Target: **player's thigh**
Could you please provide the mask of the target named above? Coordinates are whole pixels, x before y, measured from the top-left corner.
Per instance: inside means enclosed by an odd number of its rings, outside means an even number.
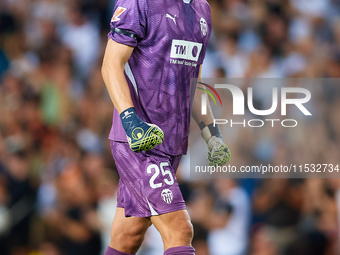
[[[168,213],[151,217],[151,221],[160,233],[164,242],[165,250],[171,247],[182,246],[187,246],[191,245],[193,234],[193,228],[191,222],[190,217],[187,210],[180,210]]]
[[[124,243],[126,243],[130,240],[134,240],[133,244],[134,243],[138,243],[142,241],[147,230],[151,226],[151,222],[149,218],[133,217],[125,217],[125,213],[123,208],[118,207],[113,221],[111,233],[111,246],[115,247],[120,246]]]

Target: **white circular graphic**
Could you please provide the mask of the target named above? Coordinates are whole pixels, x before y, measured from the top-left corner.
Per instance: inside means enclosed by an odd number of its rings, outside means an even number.
[[[169,204],[171,204],[171,203],[173,199],[173,195],[171,191],[172,190],[166,189],[165,189],[161,192],[161,196],[164,201]]]
[[[207,25],[206,20],[202,17],[200,20],[200,25],[201,31],[204,37],[205,36],[206,36],[208,28]]]

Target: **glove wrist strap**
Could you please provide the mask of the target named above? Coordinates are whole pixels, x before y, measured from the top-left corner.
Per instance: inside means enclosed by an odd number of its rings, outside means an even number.
[[[137,118],[139,121],[139,118],[134,108],[135,107],[131,107],[121,112],[120,116],[123,128],[124,128],[126,132],[129,129],[133,127],[134,122]]]
[[[208,125],[204,125],[206,124],[202,121],[199,125],[199,126],[201,130],[201,134],[204,140],[205,140],[207,144],[209,140],[212,136],[215,136],[221,138],[223,138],[222,137],[219,126],[216,124],[212,123]]]

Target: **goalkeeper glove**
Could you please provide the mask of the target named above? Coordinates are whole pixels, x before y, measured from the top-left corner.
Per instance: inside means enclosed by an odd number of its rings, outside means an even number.
[[[210,124],[207,127],[202,121],[199,126],[200,126],[201,130],[201,134],[205,141],[206,141],[209,150],[207,159],[209,163],[209,165],[214,166],[222,166],[229,162],[231,155],[230,151],[227,146],[224,142],[219,128],[218,125]]]
[[[154,146],[158,145],[162,143],[164,139],[164,133],[157,125],[151,124],[146,123],[140,119],[136,113],[134,108],[132,107],[122,112],[120,115],[123,127],[126,133],[128,142],[130,147],[132,151],[138,153],[142,151],[150,150],[154,148]]]

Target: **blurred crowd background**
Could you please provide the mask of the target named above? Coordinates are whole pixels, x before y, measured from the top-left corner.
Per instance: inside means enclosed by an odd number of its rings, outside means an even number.
[[[118,177],[107,139],[110,129],[113,108],[101,77],[101,64],[115,0],[0,0],[0,255],[101,255],[109,242],[111,223],[114,216],[116,191]],[[197,255],[328,255],[339,254],[340,182],[336,179],[239,179],[193,180],[188,175],[188,158],[184,156],[178,172],[178,179],[195,227],[194,245]],[[203,77],[216,78],[286,78],[290,77],[335,78],[340,77],[340,0],[210,0],[213,24],[213,32],[203,68]],[[273,133],[267,138],[240,131],[225,139],[232,150],[235,162],[246,164],[261,161],[275,164],[293,154],[296,161],[311,157],[320,163],[339,163],[340,153],[340,86],[334,82],[321,87],[317,90],[318,102],[314,107],[319,121],[311,121],[309,131],[301,130],[301,141],[294,151],[290,151],[295,142],[280,136],[276,141]],[[150,228],[140,254],[151,255],[162,254],[163,249],[160,237],[154,228]],[[261,104],[261,92],[258,99]]]

